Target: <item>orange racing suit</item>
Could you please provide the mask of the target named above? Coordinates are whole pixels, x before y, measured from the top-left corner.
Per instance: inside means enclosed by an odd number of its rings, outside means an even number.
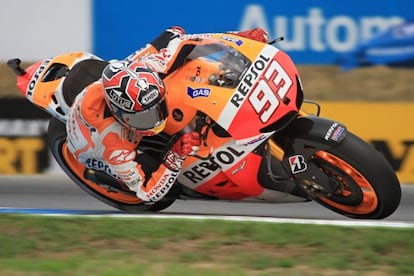
[[[85,88],[76,98],[68,113],[68,117],[66,125],[68,149],[76,158],[88,168],[99,170],[119,179],[132,191],[136,192],[137,196],[146,202],[155,202],[163,198],[170,189],[178,176],[182,160],[177,160],[176,170],[171,169],[147,153],[136,150],[143,134],[135,132],[123,126],[112,117],[104,98],[104,87],[100,79]],[[180,32],[175,31],[166,31],[158,38],[141,50],[131,55],[127,59],[145,63],[155,71],[165,76],[174,62],[174,58],[179,52],[184,40],[179,39]],[[171,44],[170,50],[165,48]]]
[[[144,152],[137,150],[143,134],[135,133],[118,123],[111,115],[104,98],[104,88],[102,82],[98,80],[87,87],[79,94],[70,109],[66,126],[67,130],[67,140],[68,148],[75,157],[88,168],[100,170],[119,179],[132,191],[145,202],[155,202],[163,198],[173,185],[178,175],[183,160],[178,160],[177,170],[173,170]],[[128,60],[143,62],[159,74],[161,78],[167,76],[171,68],[177,66],[175,62],[178,57],[182,58],[183,46],[197,42],[180,38],[184,31],[180,28],[174,28],[164,32],[150,44],[127,57]]]

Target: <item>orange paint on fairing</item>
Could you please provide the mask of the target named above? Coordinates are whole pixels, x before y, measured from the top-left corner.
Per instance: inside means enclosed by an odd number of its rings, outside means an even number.
[[[210,77],[213,73],[217,74],[220,70],[218,63],[203,58],[199,58],[186,62],[183,67],[169,75],[164,80],[167,90],[167,101],[169,112],[168,122],[165,131],[169,134],[173,134],[182,129],[191,122],[195,116],[197,109],[206,114],[214,121],[219,122],[221,117],[229,104],[237,93],[237,88],[228,88],[215,85],[209,84]],[[267,49],[268,58],[266,67],[256,76],[259,82],[262,78],[274,91],[274,97],[277,98],[277,107],[270,118],[266,122],[262,122],[258,113],[247,98],[239,108],[237,108],[236,114],[225,114],[225,116],[235,116],[231,119],[231,123],[226,130],[237,139],[241,139],[255,136],[260,134],[260,130],[283,117],[288,113],[293,112],[298,112],[296,99],[298,90],[297,86],[296,77],[299,75],[293,62],[286,53],[272,49]],[[236,48],[242,52],[254,62],[260,55],[266,44],[260,43],[247,39],[241,45]],[[284,86],[284,81],[279,79],[278,70],[283,70],[290,79],[291,84],[286,95],[282,98],[278,95],[279,85]],[[223,37],[228,37],[240,40],[240,37],[224,34],[214,36],[222,43],[235,47],[234,42],[228,39],[223,39]],[[190,89],[194,90],[197,89],[209,91],[209,96],[191,97],[186,93]],[[181,110],[184,115],[180,120],[174,120],[175,110]],[[198,43],[194,42],[192,43],[203,45],[210,43],[218,43],[209,39],[203,40]],[[248,98],[251,97],[250,92],[255,90],[255,86],[249,88],[249,93],[243,97]],[[273,74],[270,74],[270,80],[266,80],[264,75],[267,70]],[[281,67],[271,66],[272,60]],[[261,107],[265,111],[266,106]]]
[[[228,100],[232,96],[234,89],[215,86],[208,84],[208,80],[211,74],[218,72],[217,64],[203,60],[193,60],[186,63],[185,67],[176,71],[163,80],[167,88],[167,101],[169,113],[165,130],[166,133],[173,134],[187,126],[196,115],[197,109],[201,110],[214,120],[217,120]],[[211,89],[211,93],[209,97],[202,97],[192,98],[186,94],[188,87],[193,89],[202,88],[206,88]],[[180,109],[184,115],[181,121],[174,120],[174,109]],[[199,72],[198,79],[200,81],[191,81],[191,78],[195,76],[196,72]],[[202,70],[197,69],[202,67]]]
[[[210,86],[208,81],[211,74],[219,72],[218,64],[201,58],[189,61],[181,69],[176,71],[169,75],[163,80],[167,88],[167,102],[169,111],[169,115],[165,132],[169,134],[173,134],[187,126],[196,115],[197,110],[200,110],[206,114],[213,120],[217,121],[225,106],[234,93],[234,88],[227,88],[211,85]],[[240,49],[245,51],[244,54],[251,59],[255,59],[258,54],[263,48],[264,44],[251,40],[245,40]],[[192,98],[186,94],[188,87],[195,89],[204,88],[211,89],[211,93],[209,97],[202,97]],[[222,38],[228,37],[240,39],[240,37],[229,34],[219,34],[211,36],[224,44],[233,46],[234,43]],[[202,40],[193,42],[193,44],[200,45],[204,45],[213,43],[217,43],[217,41],[206,38]],[[183,112],[184,116],[181,121],[174,120],[173,116],[175,108]],[[197,75],[197,81],[191,78]]]

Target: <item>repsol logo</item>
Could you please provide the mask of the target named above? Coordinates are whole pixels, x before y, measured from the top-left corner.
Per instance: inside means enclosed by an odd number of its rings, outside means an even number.
[[[267,66],[271,58],[261,54],[258,58],[252,65],[246,73],[239,85],[235,93],[231,98],[231,102],[237,109],[241,105],[246,97],[250,91],[253,85]]]
[[[102,161],[91,158],[88,158],[85,163],[85,166],[89,168],[101,171],[103,171],[107,174],[113,176],[115,176],[112,172],[109,166]]]
[[[35,73],[30,81],[28,86],[26,95],[28,98],[32,98],[34,89],[40,76],[44,70],[50,62],[50,59],[46,60],[39,66],[39,67]]]
[[[344,133],[345,129],[344,127],[335,122],[334,122],[327,131],[324,138],[327,141],[331,139],[331,140],[338,141],[342,134]]]
[[[195,184],[201,182],[206,178],[213,172],[219,169],[224,165],[231,165],[239,161],[241,156],[246,152],[229,146],[222,150],[215,152],[213,156],[207,161],[203,161],[192,167],[183,172],[183,175],[193,183]]]
[[[160,180],[148,193],[148,197],[153,201],[157,201],[165,195],[173,185],[179,173],[175,172],[171,172],[171,173],[164,174],[162,178]]]

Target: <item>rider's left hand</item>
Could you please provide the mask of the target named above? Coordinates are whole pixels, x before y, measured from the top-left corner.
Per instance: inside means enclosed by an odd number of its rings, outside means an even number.
[[[265,43],[267,43],[269,38],[268,34],[264,29],[260,28],[256,28],[254,29],[237,32],[231,32],[231,33],[254,40]]]

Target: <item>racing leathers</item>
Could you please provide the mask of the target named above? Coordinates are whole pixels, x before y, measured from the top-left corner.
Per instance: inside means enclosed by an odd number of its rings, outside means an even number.
[[[146,153],[139,150],[138,146],[145,132],[137,132],[120,124],[111,114],[104,98],[104,89],[102,80],[98,80],[87,87],[78,95],[70,109],[66,125],[68,149],[76,158],[88,168],[102,171],[118,179],[132,191],[136,193],[137,197],[149,204],[159,201],[166,195],[173,185],[179,174],[186,155],[194,154],[200,144],[199,134],[195,132],[186,133],[180,137],[166,153],[161,161]],[[126,59],[132,61],[140,61],[159,74],[162,79],[179,65],[185,51],[185,46],[194,42],[180,38],[185,33],[181,28],[175,27],[167,30],[144,48],[130,55]],[[263,32],[259,32],[259,36],[263,36]],[[253,33],[257,36],[257,32]]]

